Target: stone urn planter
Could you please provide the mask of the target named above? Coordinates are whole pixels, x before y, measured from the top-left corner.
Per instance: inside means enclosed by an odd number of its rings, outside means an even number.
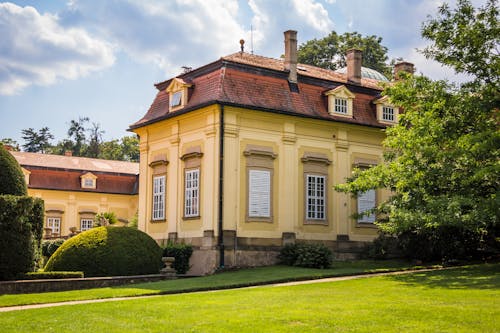
[[[175,261],[175,257],[162,257],[162,262],[164,263],[165,267],[160,270],[160,274],[172,278],[176,278],[176,271],[172,266]]]

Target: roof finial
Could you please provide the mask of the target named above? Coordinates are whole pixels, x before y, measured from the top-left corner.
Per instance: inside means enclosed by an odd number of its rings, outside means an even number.
[[[240,42],[239,40],[241,51],[239,52],[243,53],[244,51],[244,43],[245,43],[244,39],[240,39]]]

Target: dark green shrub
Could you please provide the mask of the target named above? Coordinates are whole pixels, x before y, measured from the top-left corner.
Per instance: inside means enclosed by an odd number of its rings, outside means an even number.
[[[2,238],[0,242],[0,280],[7,280],[14,279],[20,274],[33,271],[39,260],[41,231],[43,228],[43,201],[41,200],[26,196],[0,195],[0,234]]]
[[[383,233],[379,233],[379,236],[368,246],[367,253],[368,257],[374,259],[386,259],[391,256],[393,257],[399,253],[398,248],[398,242],[397,238],[387,234]]]
[[[50,258],[55,251],[64,243],[65,239],[61,238],[56,238],[58,239],[43,240],[42,243],[42,255],[48,258]]]
[[[282,264],[290,266],[293,266],[297,259],[297,244],[286,244],[281,250],[279,256],[278,254],[278,258]]]
[[[105,276],[118,276],[152,274],[158,273],[162,265],[161,261],[162,249],[150,236],[143,232],[135,229],[122,227],[97,227],[66,240],[50,258],[45,267],[45,271],[83,271],[86,277]]]
[[[177,244],[169,242],[166,246],[163,251],[163,257],[174,257],[175,261],[172,267],[175,269],[178,274],[184,274],[190,269],[189,260],[193,252],[193,249],[191,245],[183,244]]]
[[[82,278],[84,277],[84,273],[80,271],[81,272],[75,271],[52,271],[48,272],[32,272],[22,275],[22,279],[28,280],[49,279],[57,279],[78,278]]]
[[[303,267],[316,268],[327,268],[331,266],[333,259],[332,253],[330,249],[324,245],[319,243],[299,243],[297,244],[284,246],[281,251],[279,257],[283,264]]]
[[[419,230],[413,230],[402,233],[398,236],[398,244],[402,252],[407,258],[428,261],[446,261],[460,259],[468,259],[477,258],[481,252],[480,251],[483,246],[483,233],[480,231],[474,231],[458,226],[444,225],[432,228],[428,228]]]
[[[8,194],[20,196],[23,196],[27,195],[27,187],[23,173],[19,164],[15,158],[8,152],[2,144],[0,144],[0,194]]]

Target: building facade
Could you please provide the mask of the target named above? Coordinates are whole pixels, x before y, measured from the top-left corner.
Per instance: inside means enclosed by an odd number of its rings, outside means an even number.
[[[129,221],[137,213],[138,205],[138,198],[139,164],[137,163],[67,156],[10,151],[21,166],[28,186],[28,195],[41,198],[45,201],[45,238],[65,237],[92,228],[95,215],[99,213],[108,212],[115,213],[121,225],[127,225]]]
[[[344,182],[355,168],[367,168],[381,162],[384,129],[398,121],[398,109],[381,96],[383,76],[375,71],[361,67],[361,51],[349,50],[347,70],[341,73],[297,63],[297,47],[296,32],[288,30],[285,34],[285,59],[278,60],[250,54],[242,51],[222,58],[212,63],[157,84],[158,93],[146,115],[129,128],[140,137],[139,227],[161,243],[169,241],[191,243],[195,249],[191,262],[193,273],[209,273],[222,266],[249,266],[273,264],[282,245],[295,242],[322,242],[333,250],[337,258],[351,258],[377,236],[374,215],[352,218],[353,214],[372,208],[389,193],[383,190],[369,191],[356,198],[333,191],[333,185]]]

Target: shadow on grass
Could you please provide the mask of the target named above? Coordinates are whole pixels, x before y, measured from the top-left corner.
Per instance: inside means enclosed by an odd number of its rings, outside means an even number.
[[[443,270],[416,273],[405,275],[399,275],[389,276],[387,277],[396,281],[410,285],[421,286],[432,288],[465,289],[496,289],[500,288],[500,264],[486,264],[454,268]]]

